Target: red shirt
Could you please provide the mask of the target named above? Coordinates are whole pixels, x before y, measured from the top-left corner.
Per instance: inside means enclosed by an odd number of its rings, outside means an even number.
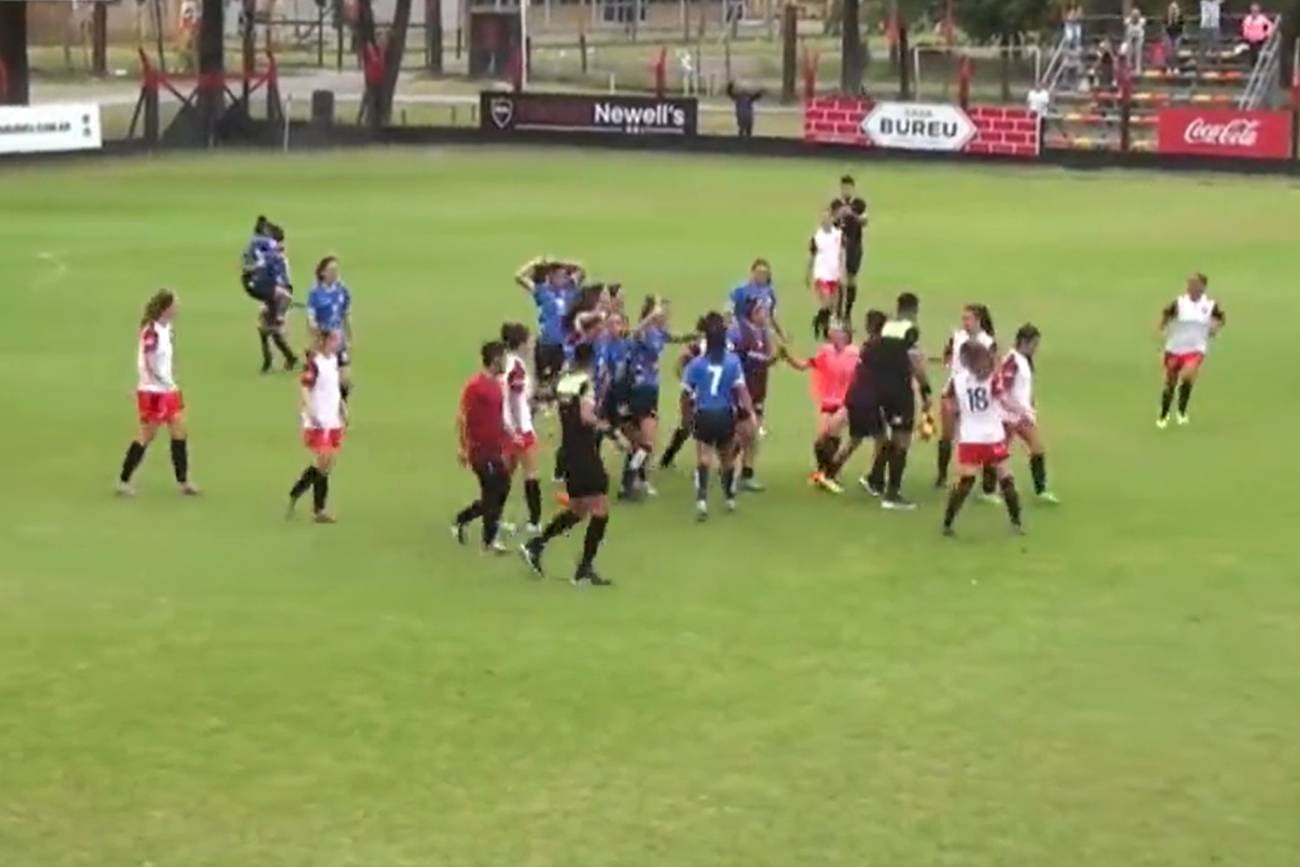
[[[472,464],[479,464],[492,460],[500,460],[503,456],[507,442],[503,412],[503,394],[500,381],[494,376],[481,372],[470,378],[465,386],[460,401],[461,414],[464,419],[464,447]]]

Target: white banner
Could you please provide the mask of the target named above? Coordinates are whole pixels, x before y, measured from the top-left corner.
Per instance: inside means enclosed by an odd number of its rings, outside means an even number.
[[[57,103],[26,106],[0,106],[0,154],[53,152],[100,149],[103,143],[99,105],[92,103]]]
[[[961,151],[975,135],[977,129],[964,111],[958,105],[944,104],[882,102],[876,104],[861,123],[861,131],[878,147],[934,151]]]

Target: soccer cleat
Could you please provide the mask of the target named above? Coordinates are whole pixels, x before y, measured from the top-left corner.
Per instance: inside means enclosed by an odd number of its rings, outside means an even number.
[[[882,497],[881,503],[881,507],[886,510],[905,511],[912,511],[916,509],[917,505],[900,494],[887,494]]]
[[[647,481],[642,484],[641,491],[645,497],[658,497],[657,487],[656,489],[653,484]]]
[[[536,544],[536,540],[532,540],[528,542],[520,545],[520,552],[531,571],[538,577],[544,577],[542,561],[542,549]]]
[[[1185,426],[1189,424],[1190,420],[1189,416],[1185,413],[1178,413],[1176,417],[1176,422],[1178,426]]]
[[[599,575],[592,569],[588,569],[576,574],[572,580],[575,586],[607,587],[613,586],[613,582],[604,578]]]
[[[1163,430],[1167,428],[1169,421],[1168,417],[1164,416],[1157,419],[1156,426],[1158,429]]]
[[[509,553],[509,549],[498,539],[494,539],[492,542],[484,546],[482,550],[485,555],[492,555],[501,556]]]
[[[499,523],[498,528],[499,532],[508,535],[514,535],[517,531],[517,526],[513,523],[503,521]]]
[[[1018,523],[1011,524],[1011,531],[1013,535],[1019,536],[1023,536],[1026,532],[1022,524]]]
[[[766,489],[764,485],[756,479],[752,477],[742,478],[740,482],[740,489],[745,492],[758,493],[765,491]]]
[[[272,365],[270,359],[266,359],[262,364],[260,368],[260,374],[266,374],[270,372]]]
[[[452,537],[462,546],[467,543],[467,525],[462,523],[454,523],[450,529]]]
[[[1036,494],[1036,497],[1039,502],[1052,505],[1059,505],[1061,501],[1052,491],[1043,491]]]
[[[126,498],[134,497],[136,492],[133,486],[128,482],[123,482],[119,481],[116,486],[115,491],[116,496]]]
[[[195,485],[189,482],[181,483],[178,489],[183,496],[197,496],[201,494],[201,490]]]
[[[871,497],[879,498],[883,496],[883,487],[873,484],[871,480],[866,476],[859,476],[858,483]]]
[[[999,505],[1003,502],[1001,496],[996,493],[986,493],[982,492],[976,497],[980,502],[991,505]]]
[[[540,524],[530,523],[525,525],[525,532],[531,536],[539,535],[542,531]]]
[[[942,535],[947,538],[953,538],[956,536],[954,528],[951,526],[946,525],[942,527]]]
[[[760,425],[757,434],[760,439],[765,439],[768,434],[768,430],[764,425]]]
[[[825,474],[820,472],[816,474],[814,482],[826,492],[836,495],[843,494],[843,487],[833,478]]]
[[[696,517],[697,521],[702,522],[707,520],[709,512],[708,505],[706,501],[701,500],[696,502]]]
[[[735,512],[737,508],[737,502],[734,498],[728,498],[725,502],[726,510],[729,512]]]
[[[334,524],[337,522],[335,518],[326,512],[315,512],[313,519],[314,523],[321,524]]]

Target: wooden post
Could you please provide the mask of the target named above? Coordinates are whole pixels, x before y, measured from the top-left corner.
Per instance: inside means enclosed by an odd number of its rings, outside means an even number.
[[[27,49],[27,2],[4,2],[0,0],[0,104],[15,105],[26,105],[29,101],[29,73]]]
[[[199,74],[197,103],[205,141],[210,147],[215,141],[217,125],[224,107],[224,5],[223,0],[202,0],[198,39]]]
[[[899,99],[905,101],[910,99],[911,89],[911,65],[908,61],[909,51],[909,34],[907,25],[900,21],[898,25],[899,85]]]
[[[444,71],[442,13],[442,0],[425,0],[425,17],[427,56],[427,68],[430,73],[436,75],[442,75]]]
[[[862,49],[860,23],[860,0],[843,0],[842,7],[841,58],[841,74],[840,91],[847,96],[855,96],[861,91],[861,63]]]
[[[793,2],[788,2],[783,6],[782,29],[782,92],[781,99],[783,103],[790,103],[795,100],[797,53],[797,37],[798,7]]]
[[[107,62],[107,6],[105,2],[95,2],[92,11],[92,60],[93,74],[100,77],[104,77],[108,75]]]

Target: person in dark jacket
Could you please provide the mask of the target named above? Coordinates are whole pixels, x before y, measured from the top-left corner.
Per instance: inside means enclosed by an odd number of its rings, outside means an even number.
[[[753,136],[754,118],[754,105],[763,95],[763,90],[759,88],[747,89],[737,86],[733,81],[727,84],[726,93],[734,103],[738,132],[738,136],[742,138],[749,138]]]

